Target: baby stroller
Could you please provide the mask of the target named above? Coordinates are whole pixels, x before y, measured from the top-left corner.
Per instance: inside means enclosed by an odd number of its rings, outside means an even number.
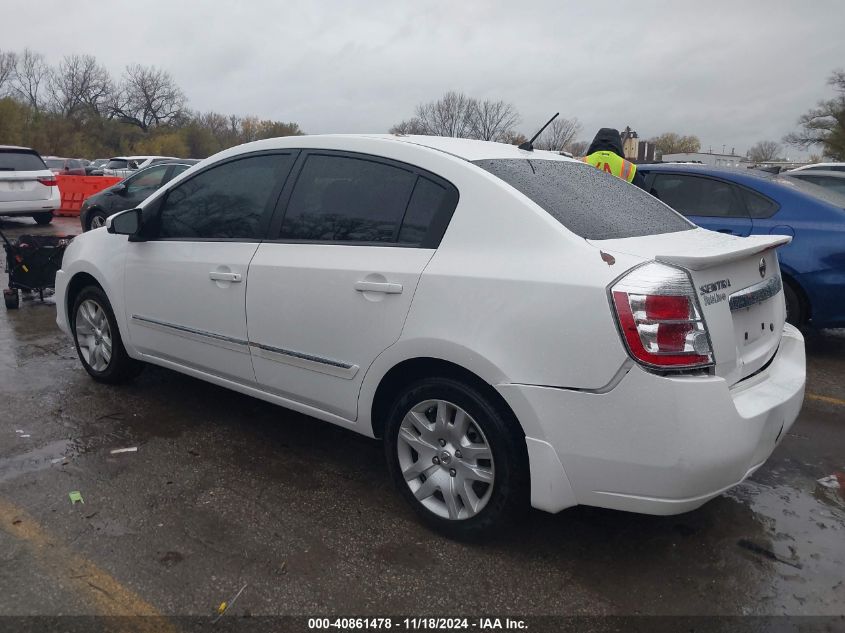
[[[45,289],[54,288],[56,273],[60,268],[64,251],[73,236],[24,235],[13,241],[9,240],[0,229],[0,233],[6,253],[6,269],[9,279],[9,287],[3,290],[4,302],[7,309],[19,308],[20,298],[19,290],[27,292],[38,292],[40,298],[43,302]]]

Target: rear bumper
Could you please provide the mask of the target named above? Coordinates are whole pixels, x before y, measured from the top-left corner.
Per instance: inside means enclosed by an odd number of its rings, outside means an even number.
[[[498,388],[525,427],[531,462],[532,506],[554,512],[576,503],[653,514],[675,514],[691,510],[740,482],[762,465],[796,420],[803,401],[806,369],[803,337],[798,330],[786,324],[777,355],[766,369],[732,387],[719,377],[667,377],[651,374],[635,364],[612,390],[600,393],[521,385],[502,385]]]
[[[35,213],[51,212],[61,207],[61,198],[57,187],[52,187],[53,191],[49,199],[24,201],[6,201],[0,202],[0,216],[29,216]]]

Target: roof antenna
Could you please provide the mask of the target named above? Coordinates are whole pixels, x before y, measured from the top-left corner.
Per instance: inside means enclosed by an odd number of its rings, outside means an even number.
[[[548,126],[558,117],[560,113],[558,112],[550,119],[540,129],[530,140],[519,145],[518,148],[522,150],[529,151],[534,151],[533,143]]]

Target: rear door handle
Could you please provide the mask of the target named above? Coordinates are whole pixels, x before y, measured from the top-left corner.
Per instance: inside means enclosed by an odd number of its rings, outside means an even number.
[[[361,292],[375,292],[387,294],[400,294],[403,290],[403,285],[396,283],[363,281],[359,281],[354,284],[354,290]]]
[[[211,271],[209,274],[209,279],[216,281],[226,281],[236,283],[242,282],[242,275],[238,273],[229,273],[225,272]]]

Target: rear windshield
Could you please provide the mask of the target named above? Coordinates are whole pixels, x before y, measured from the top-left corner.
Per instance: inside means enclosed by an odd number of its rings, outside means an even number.
[[[694,225],[655,198],[640,189],[584,163],[568,161],[504,159],[500,160],[481,160],[474,163],[511,185],[544,209],[569,230],[583,238],[598,240],[633,237],[690,230]]]
[[[119,159],[110,159],[104,168],[111,169],[123,169],[127,168],[127,161]]]
[[[0,170],[5,171],[42,171],[46,169],[44,162],[38,154],[32,152],[11,150],[0,150]]]
[[[827,203],[840,208],[845,208],[845,195],[834,190],[805,180],[800,178],[795,178],[788,176],[780,176],[777,178],[778,182],[807,194],[811,195]]]

